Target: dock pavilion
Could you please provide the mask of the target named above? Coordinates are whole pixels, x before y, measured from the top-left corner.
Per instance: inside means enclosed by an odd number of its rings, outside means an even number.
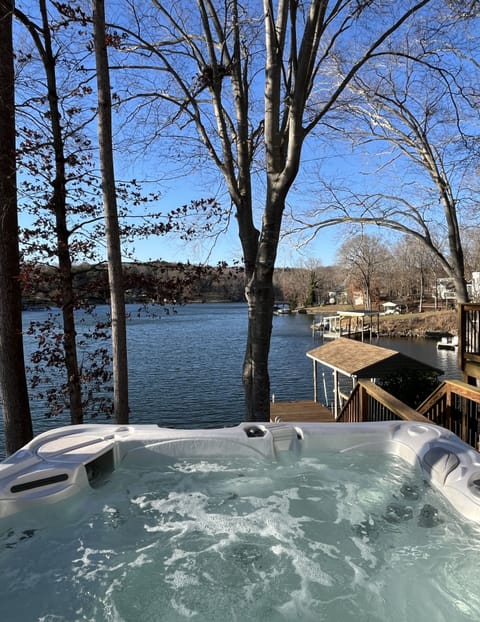
[[[334,339],[344,337],[361,340],[362,342],[367,340],[371,342],[374,337],[378,336],[379,332],[379,321],[380,313],[377,311],[338,311],[336,315],[323,317],[321,321],[312,324],[313,331],[321,331],[324,339]]]
[[[373,380],[399,373],[404,369],[442,373],[441,370],[396,351],[351,339],[341,337],[336,339],[309,351],[305,354],[313,361],[313,401],[287,402],[276,402],[271,404],[271,420],[278,421],[333,421],[337,420],[343,405],[359,379],[366,379]],[[332,371],[333,375],[333,395],[330,401],[327,396],[325,378],[323,374],[324,382],[325,406],[319,401],[319,365]]]

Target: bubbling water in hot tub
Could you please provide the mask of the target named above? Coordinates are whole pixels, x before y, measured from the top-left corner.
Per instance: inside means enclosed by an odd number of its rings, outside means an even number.
[[[121,467],[96,489],[22,517],[22,526],[5,530],[1,536],[2,576],[0,591],[3,620],[69,620],[163,621],[290,620],[341,622],[471,621],[480,618],[480,596],[478,592],[480,549],[478,527],[460,520],[448,503],[430,487],[421,472],[398,457],[384,453],[360,452],[335,452],[293,459],[289,455],[276,462],[249,458],[213,459],[164,459],[157,468],[138,466]]]

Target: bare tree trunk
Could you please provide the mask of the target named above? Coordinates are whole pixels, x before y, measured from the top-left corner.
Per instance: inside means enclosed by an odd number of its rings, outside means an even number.
[[[15,126],[14,105],[14,59],[12,41],[12,22],[13,2],[9,0],[0,0],[0,193],[0,392],[2,403],[5,437],[6,453],[10,454],[22,447],[33,435],[25,372],[22,334],[21,295],[19,276],[19,257],[17,203]]]
[[[371,309],[371,298],[370,287],[368,282],[365,282],[365,292],[364,309],[367,310]]]
[[[255,258],[249,259],[244,245],[244,255],[247,279],[245,293],[248,304],[248,326],[247,341],[243,372],[243,380],[246,410],[246,420],[251,421],[268,421],[270,410],[270,383],[268,365],[271,338],[274,301],[273,275],[278,244],[281,219],[277,215],[283,211],[284,203],[281,195],[269,196],[263,220],[261,233],[257,239]]]
[[[423,270],[421,270],[420,273],[420,284],[419,303],[418,312],[423,312],[423,308],[424,288],[424,277]]]
[[[442,170],[432,155],[429,160],[433,178],[437,186],[439,194],[444,210],[448,233],[448,244],[450,255],[451,274],[454,282],[457,303],[468,303],[468,293],[466,285],[464,255],[458,220],[456,202],[453,191],[448,178],[442,174]]]
[[[112,328],[112,348],[114,391],[114,415],[117,423],[128,423],[129,416],[128,393],[128,372],[125,303],[123,280],[121,249],[116,196],[112,139],[111,100],[108,59],[106,43],[105,12],[103,0],[93,0],[94,32],[98,98],[98,128],[104,211],[108,257],[108,267]]]
[[[270,384],[268,364],[272,327],[274,300],[273,275],[273,264],[270,268],[263,262],[258,262],[255,268],[247,278],[245,293],[248,304],[248,327],[246,348],[243,369],[243,382],[245,398],[246,421],[269,421],[270,397]],[[271,248],[268,252],[275,252],[277,248]]]
[[[456,254],[451,257],[453,267],[452,274],[452,278],[454,285],[457,303],[468,303],[468,294],[464,272],[464,266],[463,251],[461,247],[456,246]]]

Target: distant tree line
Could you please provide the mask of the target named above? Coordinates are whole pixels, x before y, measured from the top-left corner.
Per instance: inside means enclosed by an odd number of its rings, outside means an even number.
[[[430,304],[438,295],[438,282],[448,279],[448,275],[439,261],[423,244],[405,235],[394,243],[388,243],[384,235],[358,234],[348,239],[338,248],[335,265],[325,266],[312,259],[299,266],[288,266],[277,269],[274,279],[275,301],[287,302],[292,308],[329,304],[334,301],[352,305],[360,297],[366,308],[375,308],[385,299],[409,302],[412,309],[421,311],[424,303]],[[223,263],[216,266],[208,266],[160,261],[147,262],[128,262],[123,264],[126,301],[167,305],[195,302],[244,302],[244,268]],[[24,263],[22,269],[23,307],[57,307],[61,302],[61,289],[58,282],[58,271],[57,267]],[[90,304],[108,304],[110,296],[106,263],[92,264],[84,262],[72,267],[73,285],[77,307],[83,302]],[[466,248],[467,282],[473,273],[480,270],[480,236],[472,236]]]
[[[244,300],[244,291],[243,270],[239,267],[230,267],[223,263],[216,266],[208,266],[158,261],[150,262],[130,262],[123,264],[125,294],[126,302],[148,303],[162,305],[179,305],[191,302],[238,302]],[[51,266],[24,264],[22,268],[23,304],[25,308],[35,308],[58,307],[61,303],[61,289],[58,282],[58,268]],[[73,287],[76,308],[84,305],[109,304],[110,294],[106,263],[94,264],[83,263],[72,267]]]
[[[351,236],[340,245],[334,266],[323,266],[311,260],[303,267],[277,269],[275,277],[276,299],[288,302],[292,308],[314,305],[322,305],[334,302],[353,305],[360,304],[369,309],[381,308],[381,303],[387,300],[403,302],[413,311],[422,311],[425,305],[444,306],[456,302],[456,292],[453,280],[435,254],[414,238],[404,235],[396,241],[389,241],[385,236],[364,233]],[[467,288],[475,272],[480,272],[480,235],[472,230],[472,235],[465,237],[465,259]],[[479,292],[469,287],[471,301],[477,299]]]

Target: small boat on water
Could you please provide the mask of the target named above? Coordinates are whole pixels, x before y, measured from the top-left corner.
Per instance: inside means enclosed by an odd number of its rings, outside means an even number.
[[[455,336],[451,337],[442,337],[440,341],[437,342],[437,349],[440,350],[444,350],[455,351],[458,347],[458,336]]]
[[[276,304],[273,311],[274,315],[287,315],[291,313],[291,311],[290,306],[286,303],[278,303],[280,304]]]

